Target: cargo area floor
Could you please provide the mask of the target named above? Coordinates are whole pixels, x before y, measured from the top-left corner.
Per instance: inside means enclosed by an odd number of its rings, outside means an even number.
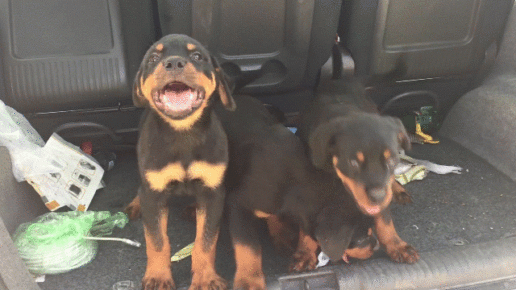
[[[463,168],[462,174],[438,175],[430,172],[424,180],[408,183],[405,188],[413,195],[413,203],[408,205],[393,205],[394,223],[400,236],[423,253],[450,248],[464,247],[468,245],[497,240],[516,236],[516,216],[514,210],[516,203],[516,184],[479,157],[452,141],[442,138],[440,145],[415,145],[408,155],[415,158],[428,160],[442,165],[457,165]],[[45,282],[38,284],[44,290],[70,290],[111,289],[116,282],[130,280],[136,283],[138,289],[146,264],[145,247],[137,248],[117,242],[100,242],[96,258],[88,265],[65,274],[47,276]],[[131,152],[119,152],[115,167],[105,174],[106,187],[97,193],[89,210],[108,210],[114,213],[122,210],[134,198],[139,182],[135,154]],[[173,253],[194,241],[195,225],[181,219],[181,209],[170,211],[168,232]],[[226,223],[221,230],[217,254],[217,270],[224,278],[231,282],[235,269],[231,245]],[[264,233],[264,256],[263,269],[268,278],[273,278],[286,272],[288,260],[274,251]],[[190,282],[190,258],[172,264],[174,279],[178,287],[187,287]],[[123,229],[115,229],[114,236],[136,240],[144,244],[143,230],[141,221],[132,221]],[[372,259],[387,263],[391,263],[381,249]],[[337,267],[351,267],[343,263]]]

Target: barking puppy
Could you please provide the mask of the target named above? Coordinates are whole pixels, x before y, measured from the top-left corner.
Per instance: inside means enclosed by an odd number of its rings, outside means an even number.
[[[364,88],[355,80],[335,80],[323,79],[312,104],[308,108],[301,116],[300,137],[308,146],[312,162],[317,167],[333,174],[348,190],[362,213],[367,216],[373,217],[377,236],[391,258],[398,262],[415,263],[419,258],[417,251],[398,236],[391,217],[389,206],[393,197],[393,189],[398,193],[404,193],[403,187],[394,181],[394,169],[399,161],[398,152],[401,147],[407,151],[410,147],[410,143],[403,125],[399,119],[391,117],[380,116],[373,102],[366,97]]]
[[[142,121],[137,149],[138,165],[142,182],[136,198],[126,210],[133,218],[141,214],[143,221],[148,262],[141,287],[146,290],[164,290],[175,289],[171,271],[169,239],[167,235],[168,199],[174,196],[191,196],[196,198],[196,233],[195,244],[192,255],[192,280],[190,289],[224,289],[227,283],[215,272],[215,252],[225,195],[223,180],[228,161],[227,137],[216,115],[212,110],[212,104],[220,99],[225,109],[234,110],[235,104],[217,62],[199,42],[185,35],[167,35],[151,46],[144,57],[134,83],[133,98],[135,106],[147,108]]]

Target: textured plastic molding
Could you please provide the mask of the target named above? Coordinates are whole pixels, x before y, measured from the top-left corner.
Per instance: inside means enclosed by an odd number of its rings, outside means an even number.
[[[309,289],[329,289],[338,289],[339,285],[336,275],[333,271],[321,271],[321,272],[296,275],[285,277],[280,277],[278,280],[280,289],[284,290]]]
[[[348,289],[354,290],[373,289],[377,290],[382,289],[514,289],[509,287],[514,284],[514,279],[516,275],[516,238],[507,238],[502,240],[460,247],[449,248],[432,252],[422,253],[420,261],[412,265],[395,263],[385,258],[374,259],[347,265],[331,267],[318,272],[280,277],[277,282],[270,283],[270,289]],[[335,287],[335,278],[339,286]]]

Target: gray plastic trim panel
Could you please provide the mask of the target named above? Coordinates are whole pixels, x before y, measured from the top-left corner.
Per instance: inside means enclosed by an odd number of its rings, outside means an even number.
[[[516,236],[496,241],[460,247],[449,248],[431,252],[421,253],[421,260],[412,265],[396,263],[384,258],[362,261],[347,265],[327,267],[320,271],[303,274],[282,276],[276,281],[269,281],[269,289],[366,289],[479,289],[516,289]]]

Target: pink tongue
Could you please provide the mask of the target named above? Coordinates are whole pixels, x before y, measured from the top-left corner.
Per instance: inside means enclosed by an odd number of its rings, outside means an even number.
[[[196,93],[192,90],[185,90],[177,92],[170,90],[166,90],[162,96],[162,102],[166,105],[168,109],[175,111],[183,111],[189,109],[191,109],[192,105],[196,98]]]
[[[371,206],[373,207],[369,207],[365,208],[365,211],[370,215],[377,215],[381,210],[380,206]]]

